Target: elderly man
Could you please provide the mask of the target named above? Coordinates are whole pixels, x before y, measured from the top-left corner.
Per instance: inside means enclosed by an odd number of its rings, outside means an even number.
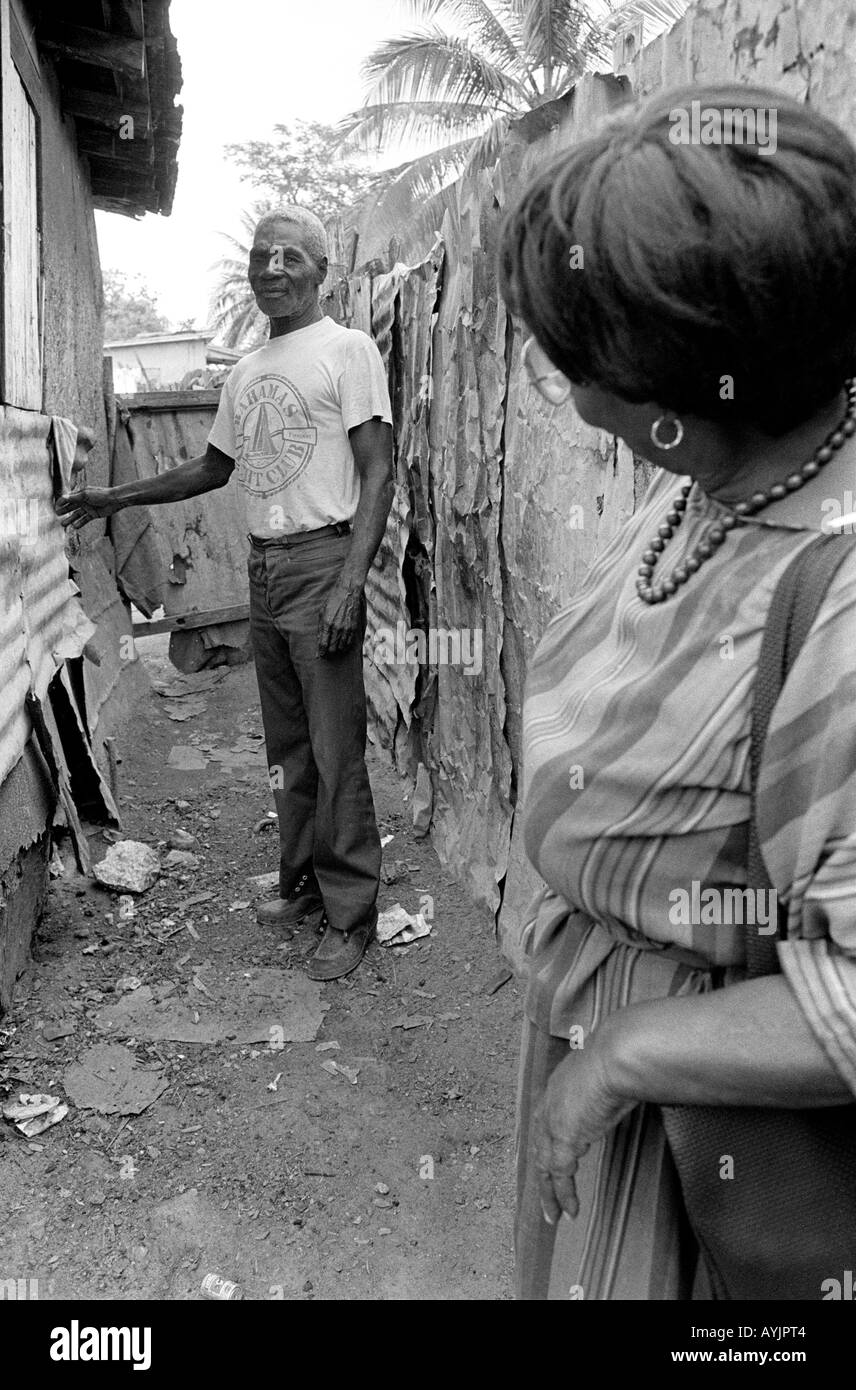
[[[182,500],[225,485],[234,471],[244,499],[249,535],[250,624],[271,780],[278,814],[280,841],[279,898],[260,907],[259,918],[288,932],[307,919],[327,928],[307,970],[313,979],[333,980],[357,967],[375,931],[381,848],[365,761],[366,707],[362,667],[366,577],[383,535],[392,496],[391,411],[385,373],[377,347],[365,333],[341,327],[321,312],[318,292],[328,270],[324,225],[303,207],[287,206],[259,221],[250,255],[249,281],[260,309],[270,320],[269,342],[238,361],[227,380],[205,454],[159,476],[107,489],[87,488],[60,499],[56,508],[64,523],[77,527],[124,507]]]

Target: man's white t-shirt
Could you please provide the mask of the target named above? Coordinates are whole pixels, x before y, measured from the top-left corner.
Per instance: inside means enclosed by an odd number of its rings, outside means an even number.
[[[347,431],[375,417],[391,424],[391,409],[385,369],[376,343],[362,331],[344,327],[327,318],[278,337],[238,361],[225,381],[209,442],[236,461],[235,475],[243,495],[249,532],[261,537],[276,537],[353,519],[359,499],[360,483]]]

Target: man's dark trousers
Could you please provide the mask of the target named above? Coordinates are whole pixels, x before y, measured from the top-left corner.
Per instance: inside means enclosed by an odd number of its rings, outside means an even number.
[[[294,543],[252,544],[248,564],[250,584],[250,622],[269,768],[280,828],[280,896],[284,898],[311,864],[314,868],[330,925],[345,932],[370,915],[378,894],[381,850],[371,790],[365,763],[366,702],[362,663],[365,610],[358,635],[347,651],[323,657],[317,655],[319,617],[349,551],[350,536],[327,535]]]

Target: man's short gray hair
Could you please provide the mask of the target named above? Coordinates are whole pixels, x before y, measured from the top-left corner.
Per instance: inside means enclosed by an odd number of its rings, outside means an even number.
[[[284,204],[263,214],[256,226],[256,233],[270,224],[282,221],[292,223],[300,227],[303,233],[303,239],[307,250],[317,264],[328,255],[326,230],[321,220],[312,212],[298,204]]]

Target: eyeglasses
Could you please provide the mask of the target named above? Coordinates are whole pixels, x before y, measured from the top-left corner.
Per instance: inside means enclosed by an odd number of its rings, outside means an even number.
[[[554,405],[560,405],[567,401],[571,394],[571,383],[565,375],[553,366],[550,360],[538,345],[534,337],[530,336],[524,343],[521,352],[521,361],[530,383],[546,401]]]

